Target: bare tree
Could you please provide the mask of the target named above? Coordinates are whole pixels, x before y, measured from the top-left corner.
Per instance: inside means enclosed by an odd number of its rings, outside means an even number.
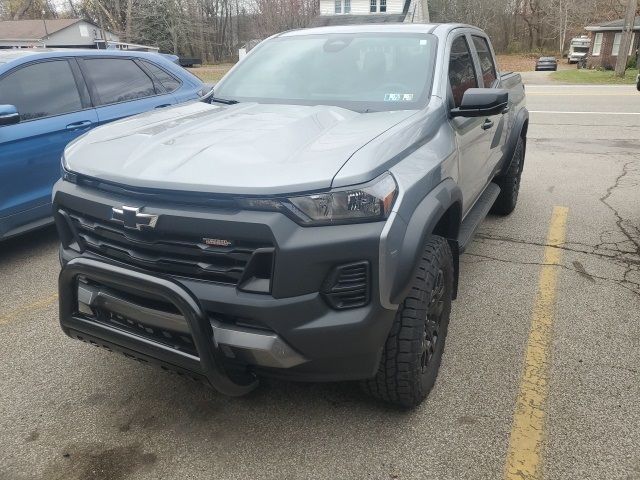
[[[119,35],[128,42],[143,43],[157,46],[163,51],[184,55],[201,57],[205,61],[221,61],[235,58],[239,46],[252,39],[261,39],[281,31],[306,27],[319,12],[319,0],[58,0],[57,4],[68,10],[62,14],[76,17],[82,16]],[[431,20],[438,22],[458,22],[476,25],[489,32],[497,52],[563,52],[570,38],[583,32],[586,25],[595,22],[620,18],[624,13],[627,0],[429,0]],[[4,7],[0,14],[5,18],[41,18],[42,9],[48,4],[47,0],[0,0]]]

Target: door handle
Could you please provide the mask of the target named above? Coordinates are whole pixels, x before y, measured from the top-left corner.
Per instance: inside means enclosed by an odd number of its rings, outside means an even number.
[[[482,129],[485,130],[491,129],[494,125],[494,123],[492,120],[488,119],[486,119],[482,126]]]
[[[82,129],[82,128],[91,126],[93,122],[88,120],[84,120],[86,121],[80,121],[69,124],[66,127],[67,130],[73,130]]]
[[[165,108],[171,106],[171,104],[161,104],[163,105],[159,105],[154,108],[158,109]]]

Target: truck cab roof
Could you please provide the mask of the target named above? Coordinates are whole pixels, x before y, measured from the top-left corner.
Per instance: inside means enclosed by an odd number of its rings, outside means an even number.
[[[386,23],[382,24],[366,24],[335,26],[330,26],[310,28],[287,31],[276,35],[276,37],[301,36],[335,34],[381,33],[410,33],[433,34],[441,37],[445,37],[453,30],[463,28],[477,30],[480,34],[485,35],[483,31],[476,27],[467,24],[449,23],[409,24],[393,24]]]

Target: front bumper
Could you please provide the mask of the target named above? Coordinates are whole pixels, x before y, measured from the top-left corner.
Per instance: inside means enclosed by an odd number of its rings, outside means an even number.
[[[184,229],[192,219],[203,236],[220,237],[222,231],[268,239],[275,249],[272,284],[268,294],[246,292],[233,285],[149,270],[107,258],[94,251],[80,251],[63,241],[60,253],[63,269],[60,277],[61,325],[66,334],[175,370],[205,378],[218,390],[231,394],[239,394],[253,387],[255,375],[266,375],[305,381],[330,381],[364,379],[375,375],[383,346],[396,312],[381,306],[378,273],[379,244],[383,224],[370,224],[309,228],[299,227],[283,215],[269,212],[194,212],[194,208],[145,203],[146,208],[172,219],[158,223],[158,230],[178,224]],[[342,310],[332,307],[322,292],[323,284],[336,266],[360,260],[370,265],[369,302],[364,306]],[[89,211],[97,217],[132,201],[64,182],[56,188],[55,210]],[[193,338],[193,351],[181,351],[127,329],[91,318],[92,310],[100,307],[146,328],[179,331]],[[142,301],[147,296],[166,299],[170,305],[157,314]],[[64,219],[57,215],[58,229],[64,229]],[[220,385],[219,375],[228,379]],[[182,319],[183,327],[175,327]]]
[[[223,363],[220,352],[214,348],[211,329],[207,323],[205,314],[193,298],[177,285],[169,281],[144,274],[133,276],[122,268],[87,259],[75,259],[64,266],[59,277],[60,315],[61,326],[68,335],[88,342],[109,349],[113,348],[123,353],[135,352],[132,356],[144,361],[148,359],[156,360],[165,366],[170,365],[179,373],[190,372],[203,377],[220,392],[228,395],[237,396],[250,392],[256,385],[256,380],[248,376],[233,381]],[[191,333],[197,351],[195,355],[170,347],[166,344],[148,340],[96,320],[93,315],[81,311],[87,306],[81,300],[84,292],[78,282],[80,277],[106,285],[116,285],[120,289],[164,298],[177,308],[185,324],[185,330]],[[135,316],[129,318],[136,320]]]

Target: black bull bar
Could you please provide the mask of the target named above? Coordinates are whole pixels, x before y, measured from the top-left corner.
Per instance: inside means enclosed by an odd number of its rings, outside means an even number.
[[[104,342],[122,353],[132,352],[136,355],[152,362],[174,366],[178,370],[185,370],[203,377],[220,393],[231,396],[241,396],[253,390],[258,383],[255,377],[249,375],[242,381],[231,378],[225,369],[221,352],[216,347],[212,325],[197,301],[181,286],[169,279],[149,275],[145,273],[86,258],[77,258],[70,261],[63,267],[59,277],[59,305],[60,323],[63,330],[69,336],[83,335]],[[87,319],[78,313],[78,276],[85,277],[100,284],[116,286],[120,289],[127,289],[166,299],[174,305],[185,319],[191,334],[198,356],[189,355],[153,341],[110,326]]]

